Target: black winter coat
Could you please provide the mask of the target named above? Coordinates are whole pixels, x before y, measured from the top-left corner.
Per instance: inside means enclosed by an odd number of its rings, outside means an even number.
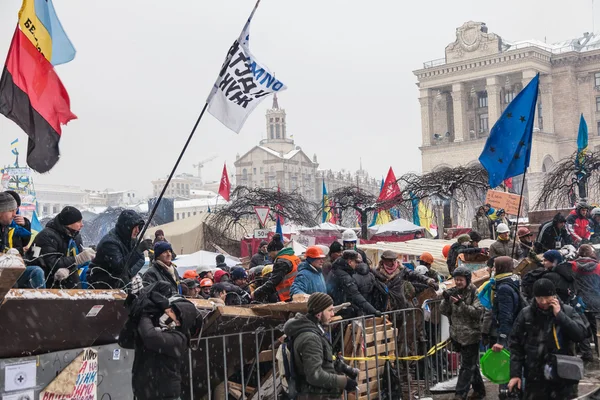
[[[28,265],[36,265],[41,267],[44,271],[46,278],[46,287],[62,288],[66,289],[81,288],[81,284],[78,273],[78,266],[75,261],[75,257],[67,254],[69,247],[70,240],[73,239],[79,252],[82,251],[83,246],[81,237],[79,233],[70,230],[59,222],[57,216],[54,219],[48,222],[46,226],[41,232],[37,234],[26,258],[29,259]],[[68,268],[70,273],[69,277],[59,283],[54,281],[54,273],[61,268]],[[40,257],[34,260],[33,249],[36,246],[40,248]]]
[[[542,267],[529,272],[524,277],[522,282],[523,292],[528,299],[533,299],[533,284],[542,277],[551,280],[555,285],[557,294],[563,302],[568,303],[573,294],[576,292],[575,277],[573,272],[569,263],[563,263],[549,270]]]
[[[143,285],[147,286],[159,281],[163,281],[169,283],[173,295],[181,294],[180,289],[180,283],[181,279],[178,273],[177,268],[173,263],[173,266],[176,279],[174,280],[172,275],[163,267],[155,261],[145,273],[143,276]]]
[[[584,340],[588,336],[588,331],[579,314],[571,307],[561,302],[561,310],[555,318],[551,309],[545,311],[540,309],[534,299],[532,305],[523,309],[517,318],[510,337],[510,369],[511,377],[521,377],[523,368],[526,381],[544,381],[544,367],[546,363],[546,355],[551,353],[575,356],[576,352],[575,344]],[[560,351],[557,346],[553,327],[555,327]]]
[[[573,244],[571,238],[566,229],[567,228],[558,229],[552,220],[543,224],[540,228],[538,235],[537,242],[540,244],[542,252],[556,249],[556,242],[560,242],[562,247],[569,244]]]
[[[334,305],[339,305],[348,302],[352,304],[352,307],[344,309],[337,314],[344,318],[353,318],[363,314],[368,315],[374,315],[377,311],[365,298],[360,292],[356,282],[352,276],[356,273],[349,265],[346,260],[342,258],[338,258],[333,264],[331,273],[328,282],[328,291],[334,302]]]
[[[134,249],[135,244],[135,240],[131,238],[133,229],[144,222],[142,218],[135,212],[131,210],[126,210],[121,213],[115,226],[110,232],[101,239],[97,247],[97,252],[95,257],[90,265],[90,269],[87,280],[91,287],[95,289],[121,289],[127,286],[133,276],[137,274],[143,266],[145,261],[144,254]]]
[[[506,347],[508,346],[508,341],[515,321],[522,305],[520,298],[520,281],[518,275],[513,275],[502,278],[496,281],[495,286],[495,293],[492,310],[493,319],[492,320],[492,326],[496,330],[498,338],[498,343]]]
[[[252,258],[251,259],[249,268],[251,268],[262,265],[266,265],[272,262],[270,260],[268,254],[263,254],[259,252],[255,254],[254,254]]]

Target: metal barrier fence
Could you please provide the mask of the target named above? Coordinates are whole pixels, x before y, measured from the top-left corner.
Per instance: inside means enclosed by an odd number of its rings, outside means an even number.
[[[326,329],[331,339],[335,356],[341,355],[349,365],[360,370],[357,392],[343,394],[345,399],[356,400],[422,398],[436,384],[451,379],[458,374],[459,359],[445,339],[443,319],[439,312],[440,301],[430,301],[425,308],[404,309],[385,313],[383,317],[366,316],[332,322]],[[184,392],[181,399],[250,399],[255,400],[280,398],[284,384],[281,377],[277,353],[282,342],[282,325],[275,328],[200,338],[194,341],[184,373]]]

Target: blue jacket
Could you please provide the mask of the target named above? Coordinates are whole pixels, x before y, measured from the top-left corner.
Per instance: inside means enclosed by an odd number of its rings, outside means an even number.
[[[316,292],[327,293],[327,287],[321,270],[318,270],[312,266],[307,261],[303,261],[299,266],[297,275],[290,289],[290,295],[292,296],[296,294],[305,294],[309,295]]]
[[[518,276],[513,274],[513,275],[502,278],[496,281],[495,286],[495,292],[492,312],[493,314],[492,324],[496,329],[498,337],[498,343],[506,347],[508,346],[508,341],[515,321],[520,310],[520,280]]]

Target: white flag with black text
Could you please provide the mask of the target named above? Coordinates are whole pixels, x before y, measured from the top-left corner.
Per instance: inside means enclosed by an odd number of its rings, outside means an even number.
[[[261,0],[258,0],[241,34],[231,47],[222,66],[219,75],[207,100],[209,104],[208,111],[228,128],[239,133],[248,116],[254,109],[267,95],[285,90],[286,86],[275,77],[264,64],[259,63],[249,50],[249,34],[250,22]]]

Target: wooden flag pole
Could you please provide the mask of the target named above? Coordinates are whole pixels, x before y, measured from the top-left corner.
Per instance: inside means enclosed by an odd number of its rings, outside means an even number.
[[[515,249],[517,238],[520,214],[521,214],[521,210],[523,195],[527,169],[526,169],[523,174],[523,179],[521,187],[520,196],[519,200],[517,217],[516,226],[515,236],[513,242],[511,257],[514,259]]]

